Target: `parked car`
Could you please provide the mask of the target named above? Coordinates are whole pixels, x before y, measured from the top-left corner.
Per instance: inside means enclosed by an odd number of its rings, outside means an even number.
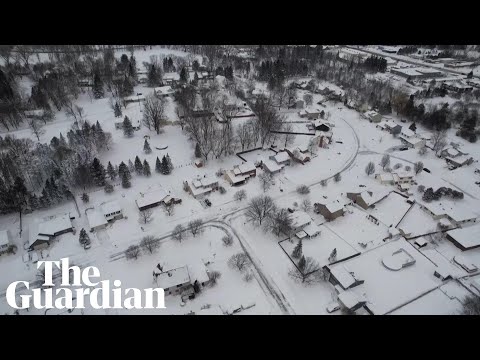
[[[205,201],[204,201],[206,205],[210,207],[212,205],[209,199],[205,199]]]
[[[403,147],[399,148],[400,151],[404,151],[408,150],[408,147]]]
[[[291,208],[286,209],[289,211],[287,212],[294,213],[295,211],[295,210]]]
[[[423,172],[424,171],[428,173],[431,173],[429,169],[427,168],[423,168]]]

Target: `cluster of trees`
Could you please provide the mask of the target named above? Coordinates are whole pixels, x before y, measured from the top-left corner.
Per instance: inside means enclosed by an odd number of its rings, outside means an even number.
[[[409,45],[411,46],[406,46],[399,49],[397,53],[399,55],[407,55],[415,53],[417,53],[418,49],[416,46]]]
[[[225,78],[229,80],[233,80],[234,78],[234,74],[232,65],[224,67],[221,66],[217,67],[215,71],[215,75],[221,75],[225,77]]]
[[[166,72],[175,72],[176,70],[174,63],[171,57],[165,57],[163,60],[163,71]],[[197,63],[198,65],[198,60]]]
[[[367,70],[375,72],[380,72],[384,73],[386,71],[387,65],[387,60],[382,57],[378,57],[373,55],[369,57],[364,61],[363,65]]]
[[[258,68],[258,79],[261,81],[267,81],[270,87],[274,88],[277,83],[283,83],[288,76],[304,76],[308,75],[309,69],[308,63],[304,60],[300,60],[296,58],[286,59],[280,59],[280,58],[273,61],[267,60],[261,62]]]
[[[435,192],[431,187],[425,190],[421,199],[427,202],[431,202],[432,200],[436,200],[436,201],[440,200],[442,196],[448,196],[454,199],[463,199],[464,197],[464,193],[450,188],[442,187],[438,188]]]

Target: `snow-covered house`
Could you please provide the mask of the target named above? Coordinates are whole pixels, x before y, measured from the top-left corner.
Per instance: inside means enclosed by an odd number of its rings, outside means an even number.
[[[33,110],[25,111],[24,114],[26,118],[40,119],[44,116],[45,112],[45,110],[41,109],[36,109],[38,110]]]
[[[402,134],[398,137],[404,145],[410,148],[414,148],[416,149],[424,147],[426,144],[426,140],[421,138],[417,136],[407,137]],[[404,131],[403,127],[401,131]],[[408,130],[410,129],[405,129]]]
[[[248,178],[248,176],[243,175],[239,174],[237,175],[231,170],[227,170],[225,173],[224,178],[225,176],[225,180],[227,180],[231,186],[237,186],[245,184]]]
[[[347,192],[347,197],[355,203],[364,209],[368,209],[368,208],[373,206],[377,203],[386,198],[391,192],[385,191],[375,193],[371,191],[364,191],[362,192]]]
[[[284,165],[279,165],[274,161],[270,160],[266,160],[262,162],[262,167],[264,171],[269,173],[271,174],[275,174],[280,172],[284,167]]]
[[[126,97],[123,99],[125,104],[132,103],[142,102],[146,101],[146,97],[143,95],[134,95]]]
[[[336,200],[332,202],[322,203],[315,203],[314,206],[314,211],[317,213],[321,214],[327,221],[331,221],[339,217],[344,215],[345,212],[344,205],[343,201],[340,200]]]
[[[280,151],[275,155],[273,155],[269,157],[270,160],[275,161],[276,164],[281,165],[289,165],[291,160],[289,155],[288,152],[284,151]]]
[[[187,266],[177,268],[158,273],[154,271],[156,283],[159,287],[164,289],[165,296],[170,295],[177,295],[189,290],[193,292],[191,281],[189,273]]]
[[[447,231],[446,238],[450,241],[457,247],[463,251],[471,250],[480,247],[480,225],[475,225],[477,226],[472,226],[464,228],[456,229]]]
[[[288,154],[293,160],[301,163],[302,165],[311,160],[310,156],[308,152],[309,151],[304,148],[300,147],[294,147],[296,148],[285,149]]]
[[[166,205],[170,205],[174,203],[180,203],[182,199],[176,198],[169,190],[168,194],[163,188],[159,188],[146,193],[141,193],[140,197],[136,198],[136,203],[139,210],[141,211],[161,205],[161,204]]]
[[[471,164],[474,161],[472,156],[467,155],[460,155],[462,156],[452,157],[445,157],[445,159],[447,163],[451,168],[456,169],[456,168]]]
[[[0,255],[1,255],[8,252],[9,249],[12,244],[12,238],[10,230],[1,230],[0,233]]]
[[[344,265],[341,264],[336,266],[331,266],[327,265],[326,267],[329,273],[328,281],[334,285],[334,286],[338,285],[344,290],[350,289],[364,283],[364,280],[361,280],[356,277],[353,271],[351,271]]]
[[[415,132],[414,132],[408,128],[407,127],[403,127],[400,135],[405,138],[411,138],[415,136]]]
[[[426,202],[418,203],[421,209],[428,213],[435,220],[439,220],[445,218],[449,220],[451,224],[458,227],[459,226],[470,223],[475,223],[478,216],[469,209],[458,205],[454,206],[448,203],[441,201],[437,202],[432,202],[428,203]]]
[[[458,148],[451,146],[446,146],[440,153],[440,157],[445,158],[454,158],[465,155],[468,155],[468,153],[465,153],[458,149]]]
[[[363,113],[363,117],[370,121],[370,122],[379,123],[382,119],[382,115],[375,111],[371,110],[369,111],[365,111],[367,112]]]
[[[319,118],[321,113],[321,110],[317,108],[305,108],[307,109],[302,110],[298,113],[301,118],[306,118],[309,120],[314,120]]]
[[[161,98],[171,97],[173,96],[175,92],[172,88],[173,87],[166,85],[168,86],[163,86],[155,88],[154,87],[154,92],[156,97]]]
[[[36,229],[32,229],[30,233],[31,235],[29,242],[29,250],[35,250],[47,247],[49,246],[51,241],[58,236],[70,232],[75,232],[75,228],[74,228],[69,215],[65,214],[66,215],[55,216],[48,220],[41,222],[36,225]]]
[[[218,189],[219,185],[218,180],[210,176],[203,175],[205,177],[197,177],[191,180],[183,181],[185,186],[194,198],[198,198],[209,193]]]
[[[110,201],[104,203],[100,205],[98,209],[92,208],[85,210],[88,222],[92,231],[100,230],[106,227],[109,222],[113,222],[115,220],[123,218],[123,213],[122,209],[117,201]]]
[[[297,233],[302,230],[303,230],[303,228],[312,223],[312,218],[306,212],[302,211],[294,211],[290,216],[291,221],[292,219],[292,226],[291,224],[292,229],[291,233],[293,234]]]
[[[377,179],[381,184],[386,185],[411,185],[414,181],[414,177],[413,173],[407,172],[393,172],[391,173],[375,174],[375,179]]]

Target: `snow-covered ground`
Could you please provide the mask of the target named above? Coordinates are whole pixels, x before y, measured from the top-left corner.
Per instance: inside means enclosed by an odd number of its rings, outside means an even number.
[[[93,100],[86,93],[80,95],[76,104],[84,108],[88,120],[92,123],[98,121],[104,130],[113,134],[110,149],[99,156],[105,166],[109,161],[114,165],[139,157],[148,161],[152,170],[151,178],[133,174],[131,189],[122,188],[118,179],[114,184],[115,191],[109,195],[99,188],[89,189],[90,202],[86,204],[80,198],[83,189],[75,193],[79,209],[71,202],[22,216],[22,232],[20,237],[18,214],[0,216],[0,230],[11,229],[18,250],[15,255],[0,255],[0,313],[13,313],[5,301],[4,292],[9,283],[20,280],[35,281],[36,267],[30,260],[24,263],[25,245],[35,220],[49,216],[70,213],[77,217],[73,222],[77,233],[60,235],[48,249],[38,252],[40,258],[56,260],[64,257],[81,266],[96,265],[105,280],[121,280],[124,287],[148,288],[156,285],[151,274],[158,262],[168,269],[190,264],[204,258],[213,259],[211,269],[222,273],[216,286],[205,289],[194,299],[182,304],[179,296],[166,296],[166,310],[139,311],[139,313],[180,314],[197,311],[206,305],[219,306],[225,311],[239,306],[256,305],[239,314],[326,314],[327,305],[338,298],[334,286],[327,281],[306,285],[291,278],[289,272],[293,265],[289,256],[299,239],[284,240],[247,221],[244,213],[250,198],[264,193],[258,177],[264,170],[257,169],[257,176],[240,187],[231,187],[223,177],[217,178],[227,193],[213,192],[207,196],[213,205],[209,207],[183,190],[183,182],[198,176],[213,175],[220,169],[231,169],[243,161],[235,155],[219,159],[211,159],[201,168],[195,167],[194,144],[176,123],[175,102],[167,99],[166,117],[170,122],[159,135],[143,126],[130,138],[124,137],[122,130],[115,129],[115,119],[107,99]],[[309,163],[289,165],[273,177],[273,185],[265,193],[274,199],[278,207],[298,209],[305,198],[312,203],[337,200],[349,204],[346,193],[367,190],[377,194],[399,189],[391,185],[382,185],[373,175],[367,176],[364,169],[371,160],[375,165],[375,174],[385,174],[380,162],[385,153],[390,155],[390,167],[400,164],[399,172],[421,160],[430,171],[417,174],[409,196],[417,202],[412,206],[400,195],[392,193],[373,207],[365,210],[355,205],[346,205],[345,215],[327,223],[322,215],[307,210],[314,223],[320,225],[321,232],[317,237],[303,240],[303,254],[318,261],[321,266],[328,265],[331,252],[336,248],[338,267],[343,262],[366,282],[355,290],[365,294],[374,313],[411,314],[423,313],[448,314],[460,312],[463,299],[470,292],[456,282],[469,274],[454,262],[454,257],[461,254],[480,267],[480,248],[463,252],[446,239],[434,244],[427,237],[428,245],[418,250],[410,239],[387,240],[390,225],[396,226],[414,237],[437,231],[438,221],[421,208],[422,194],[417,191],[419,185],[436,189],[442,186],[451,187],[464,192],[464,200],[441,199],[441,204],[453,211],[469,211],[480,217],[480,187],[475,183],[480,177],[474,170],[478,163],[450,171],[444,160],[435,156],[431,150],[421,157],[416,149],[400,151],[401,141],[360,116],[357,111],[346,108],[343,104],[326,102],[323,110],[330,114],[328,121],[333,123],[333,142],[326,149],[319,147]],[[116,221],[105,229],[90,234],[93,246],[86,251],[79,245],[78,234],[82,228],[90,229],[84,212],[88,207],[97,207],[108,200],[116,200],[123,210],[124,218]],[[153,221],[141,225],[135,200],[142,194],[160,187],[182,199],[170,217],[161,206],[153,208]],[[416,261],[415,265],[393,274],[381,264],[381,259],[400,247],[406,248]],[[131,245],[138,244],[146,234],[161,238],[161,246],[152,254],[144,252],[137,260],[127,260],[122,254]],[[196,237],[190,236],[180,243],[171,239],[170,234],[174,227],[198,218],[204,221],[204,232]],[[44,127],[45,132],[40,138],[40,142],[49,142],[51,138],[71,129],[72,120],[62,111],[55,114],[55,119]],[[240,273],[227,266],[228,257],[239,252],[244,252],[251,258],[253,279],[247,283]],[[136,52],[137,62],[148,61],[151,55],[165,55],[188,56],[183,52],[156,47]],[[456,142],[476,160],[480,159],[480,147],[455,136],[455,129],[449,129],[448,140]],[[308,132],[305,120],[299,117],[298,111],[281,109],[286,121],[294,125],[294,131]],[[155,160],[168,154],[175,168],[169,176],[155,173]],[[256,150],[242,155],[248,161],[266,160],[275,153],[271,150]],[[449,267],[454,279],[444,284],[432,274],[437,266]],[[141,119],[143,105],[129,104],[123,113],[133,119]],[[287,147],[306,146],[312,136],[298,134]],[[25,127],[8,133],[20,137],[37,138]],[[228,232],[235,240],[231,247],[225,247],[220,239]],[[246,190],[247,200],[234,201],[234,193],[240,189]],[[154,90],[139,84],[134,92],[148,95]],[[299,195],[295,189],[302,184],[309,186],[310,194]],[[143,154],[145,136],[149,137],[152,154]],[[279,133],[274,144],[282,148],[285,144],[285,135]],[[391,120],[403,126],[410,126],[392,113]],[[324,98],[320,95],[313,94],[313,106]],[[239,118],[232,121],[234,127],[250,118]],[[417,134],[430,132],[417,123]],[[320,83],[338,91],[343,90],[332,84]],[[335,183],[333,176],[341,173],[341,180]],[[369,214],[378,219],[379,223],[371,222]],[[29,84],[25,81],[21,86],[28,90]],[[257,88],[265,88],[265,83],[258,83]],[[110,313],[135,313],[127,310]]]

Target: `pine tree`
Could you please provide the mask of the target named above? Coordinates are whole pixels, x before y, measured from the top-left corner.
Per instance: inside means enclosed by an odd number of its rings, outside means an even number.
[[[122,88],[123,96],[129,96],[133,94],[134,93],[134,89],[132,81],[127,77],[125,77]]]
[[[168,153],[167,152],[166,158],[166,162],[167,160],[168,167],[170,171],[171,172],[174,168]]]
[[[120,105],[116,101],[114,108],[114,116],[117,117],[121,117],[122,115],[122,111]]]
[[[148,84],[150,87],[154,87],[159,85],[160,81],[160,75],[157,68],[152,64],[150,67],[150,69],[148,75]]]
[[[414,121],[409,127],[410,130],[414,132],[416,132],[416,125]]]
[[[88,203],[89,201],[89,195],[87,193],[83,193],[81,197],[81,198],[83,202]]]
[[[95,99],[100,99],[104,97],[104,85],[102,80],[98,72],[96,72],[94,76],[93,88],[93,92]]]
[[[186,71],[185,67],[183,67],[180,73],[180,80],[182,83],[186,83],[188,80],[188,73]]]
[[[143,175],[147,176],[147,177],[151,176],[151,173],[150,166],[146,159],[145,159],[143,163]]]
[[[117,173],[112,165],[110,161],[109,160],[107,167],[107,172],[111,180],[114,181],[116,179],[117,175]]]
[[[126,170],[122,176],[122,187],[125,188],[131,188],[130,175],[131,177],[130,172],[127,168]]]
[[[48,208],[50,205],[51,207],[51,201],[47,191],[46,192],[46,188],[45,187],[42,191],[41,197],[40,200],[40,206],[43,208]]]
[[[85,246],[90,244],[90,239],[85,229],[83,228],[82,228],[79,235],[79,241],[82,246]]]
[[[135,172],[135,167],[132,161],[129,158],[128,164],[128,168],[130,172],[131,173]]]
[[[136,156],[134,165],[135,167],[135,171],[137,175],[139,175],[143,174],[143,166],[141,161],[138,156]]]
[[[201,158],[202,156],[199,144],[197,142],[195,149],[195,157],[197,158]]]
[[[124,135],[127,137],[133,137],[134,133],[133,125],[128,117],[129,116],[125,116],[123,123],[123,127]]]
[[[126,164],[122,161],[118,167],[118,172],[117,170],[118,175],[120,178],[123,177],[123,173],[127,170],[128,170],[128,168]]]
[[[301,259],[299,261],[298,266],[299,270],[303,273],[304,270],[306,265],[306,260],[304,255],[302,255]]]
[[[90,168],[93,180],[96,186],[104,186],[105,184],[105,169],[104,167],[97,158],[94,158]]]
[[[161,163],[161,173],[165,175],[166,175],[171,173],[169,165],[167,160],[165,156],[163,156]]]
[[[157,173],[161,173],[161,162],[158,157],[158,155],[156,159],[156,164],[155,169]]]
[[[145,140],[144,145],[144,151],[146,154],[150,154],[152,151],[148,142],[146,138]]]
[[[294,249],[292,253],[292,257],[297,259],[301,257],[303,253],[302,250],[303,246],[302,244],[302,240],[300,239]]]

